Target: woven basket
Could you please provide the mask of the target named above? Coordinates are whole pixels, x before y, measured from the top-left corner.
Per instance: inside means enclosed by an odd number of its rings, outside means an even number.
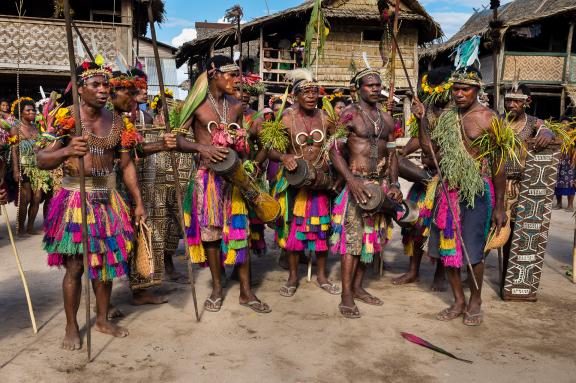
[[[510,210],[506,211],[507,220],[506,224],[502,227],[498,236],[495,235],[496,229],[493,227],[490,229],[484,251],[485,253],[490,251],[490,250],[502,248],[507,242],[511,234],[511,224],[510,220],[511,214]]]
[[[142,221],[139,226],[136,247],[135,260],[134,265],[138,274],[144,278],[150,278],[154,272],[154,267],[152,247],[151,231],[147,225]]]

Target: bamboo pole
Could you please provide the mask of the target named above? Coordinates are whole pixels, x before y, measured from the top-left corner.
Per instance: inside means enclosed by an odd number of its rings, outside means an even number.
[[[90,311],[90,283],[88,263],[88,232],[86,214],[87,207],[86,202],[85,173],[84,161],[83,157],[78,157],[79,167],[80,189],[81,209],[82,231],[83,264],[84,266],[84,290],[86,318],[86,328],[87,354],[88,362],[91,362],[91,334]],[[82,131],[80,115],[80,106],[76,74],[75,60],[71,21],[69,0],[64,0],[64,9],[68,50],[68,56],[71,75],[72,90],[76,135],[81,135]]]
[[[186,240],[186,232],[183,212],[182,195],[176,159],[174,152],[169,152],[171,164],[174,174],[174,184],[178,210],[179,214],[179,221],[184,241],[185,254],[187,258],[188,271],[196,318],[199,323],[200,320],[198,309],[197,298],[195,288],[195,282],[189,250]],[[165,92],[162,69],[159,54],[151,0],[142,0],[145,4],[147,1],[148,18],[150,26],[154,55],[159,84],[163,110],[166,127],[166,132],[170,132],[169,115]]]
[[[11,243],[12,250],[15,258],[19,274],[21,278],[23,284],[30,317],[32,324],[34,335],[38,332],[34,313],[30,295],[28,286],[22,266],[20,260],[11,228],[11,226],[6,207],[2,204],[2,209],[5,219],[6,226]]]

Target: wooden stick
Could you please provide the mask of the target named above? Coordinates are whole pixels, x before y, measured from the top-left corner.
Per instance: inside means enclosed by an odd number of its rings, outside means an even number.
[[[93,55],[88,46],[75,22],[72,20],[71,19],[71,23],[81,42],[91,61],[94,61],[95,59]]]
[[[307,282],[311,282],[312,270],[312,253],[310,253],[309,260],[308,259],[307,274]]]
[[[195,288],[195,283],[194,276],[189,249],[186,239],[186,233],[182,200],[182,192],[180,187],[179,172],[174,151],[169,152],[171,164],[174,174],[174,185],[179,215],[179,221],[184,241],[185,254],[187,258],[188,266],[188,276],[189,276],[196,318],[199,323],[200,320],[198,309],[197,298]],[[169,123],[169,115],[165,92],[163,77],[158,49],[152,6],[151,0],[143,0],[143,2],[147,2],[148,16],[150,26],[154,55],[158,78],[165,122],[166,124],[166,132],[170,132],[171,128]]]
[[[391,51],[391,60],[390,65],[391,71],[390,75],[389,98],[387,104],[387,109],[391,116],[393,113],[394,100],[395,88],[395,70],[396,66],[395,62],[396,58],[396,54],[399,49],[400,48],[396,49],[396,45],[392,44]],[[396,40],[396,35],[398,31],[398,22],[400,11],[400,0],[396,0],[395,3],[394,19],[393,24],[393,32],[392,30],[393,40]]]
[[[88,257],[88,233],[86,213],[87,209],[86,202],[85,173],[84,157],[78,157],[79,167],[80,190],[81,208],[82,232],[83,266],[84,264],[84,289],[86,320],[86,327],[87,353],[88,363],[91,362],[91,334],[90,311],[90,283]],[[78,94],[78,90],[73,39],[71,21],[69,0],[64,0],[64,10],[66,25],[66,31],[68,50],[68,56],[71,75],[72,92],[74,108],[74,112],[76,135],[81,136],[82,132],[80,112],[80,104]]]
[[[5,206],[6,205],[2,205],[2,210],[5,217],[5,221],[11,244],[14,256],[16,260],[17,267],[23,284],[27,302],[30,317],[32,324],[34,335],[38,332],[32,304],[31,300],[28,286],[23,269],[22,268],[20,260],[11,228],[7,210]]]

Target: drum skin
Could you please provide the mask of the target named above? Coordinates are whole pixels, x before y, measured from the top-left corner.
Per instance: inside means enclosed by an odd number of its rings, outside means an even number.
[[[286,171],[286,179],[288,184],[296,188],[306,187],[311,190],[332,190],[334,183],[329,171],[322,171],[322,170],[310,165],[305,159],[296,159],[297,167],[294,171]]]

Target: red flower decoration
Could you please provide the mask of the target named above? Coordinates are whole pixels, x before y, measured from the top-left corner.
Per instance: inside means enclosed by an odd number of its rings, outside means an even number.
[[[82,63],[82,67],[84,70],[88,70],[90,67],[90,66],[89,62],[85,61]]]

